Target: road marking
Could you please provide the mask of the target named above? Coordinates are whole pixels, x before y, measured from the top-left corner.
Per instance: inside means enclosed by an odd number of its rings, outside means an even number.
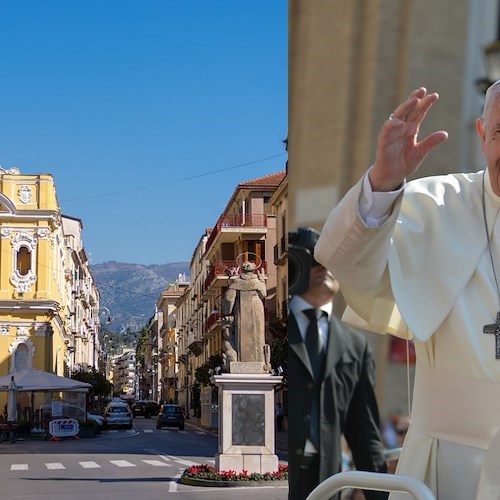
[[[136,465],[131,463],[126,460],[111,460],[110,462],[119,467],[136,467]]]
[[[174,480],[170,481],[169,486],[169,492],[177,492],[177,480],[183,475],[181,474],[176,474],[178,475],[174,476]]]
[[[205,435],[206,433],[202,431],[196,431],[197,434]]]
[[[116,429],[111,429],[107,431],[110,433],[116,433],[119,431]]]
[[[179,430],[178,432],[182,434],[186,434],[188,432],[184,430]]]
[[[61,469],[65,469],[65,466],[61,463],[47,463],[45,464],[47,468],[47,469],[52,470]]]
[[[28,470],[28,464],[12,464],[10,470]]]
[[[154,466],[170,466],[170,464],[157,460],[147,460],[143,459],[142,461],[147,464]]]
[[[155,432],[151,429],[146,429],[142,431],[145,433],[151,433]]]
[[[169,459],[174,461],[182,465],[184,465],[188,467],[195,465],[201,465],[200,463],[191,461],[184,460],[174,456],[167,456]]]
[[[101,468],[101,466],[95,462],[93,461],[84,461],[78,463],[84,468],[90,469],[91,468]]]

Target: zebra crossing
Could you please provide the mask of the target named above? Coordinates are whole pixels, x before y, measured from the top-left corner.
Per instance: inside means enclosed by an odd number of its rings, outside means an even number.
[[[153,468],[158,467],[177,468],[183,471],[187,466],[200,465],[200,463],[171,456],[165,456],[161,455],[162,460],[153,457],[141,459],[135,459],[134,461],[122,459],[115,459],[95,461],[89,460],[76,462],[71,464],[59,462],[47,462],[43,464],[36,463],[37,468],[43,466],[47,470],[64,470],[68,468],[74,468],[76,465],[83,469],[100,469],[110,465],[119,468],[134,468],[148,466]],[[30,471],[30,464],[23,463],[10,464],[10,471]],[[215,464],[214,459],[208,459],[205,463]]]

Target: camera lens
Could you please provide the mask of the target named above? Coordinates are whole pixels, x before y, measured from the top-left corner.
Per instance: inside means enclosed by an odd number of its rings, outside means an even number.
[[[290,296],[295,295],[299,295],[305,292],[309,286],[309,274],[312,262],[312,257],[310,251],[302,247],[298,247],[293,245],[288,245],[288,292]]]

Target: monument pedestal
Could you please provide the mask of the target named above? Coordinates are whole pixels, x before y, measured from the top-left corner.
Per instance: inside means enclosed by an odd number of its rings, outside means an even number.
[[[213,376],[213,381],[219,391],[219,418],[218,451],[215,458],[215,466],[217,471],[228,470],[234,470],[238,472],[245,470],[249,473],[264,473],[278,470],[278,458],[275,452],[275,435],[274,408],[275,404],[274,387],[282,382],[282,376],[275,376],[265,373],[226,373],[219,375]]]

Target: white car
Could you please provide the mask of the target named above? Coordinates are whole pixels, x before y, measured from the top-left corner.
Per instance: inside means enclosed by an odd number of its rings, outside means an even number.
[[[133,424],[133,419],[132,412],[128,404],[111,401],[113,402],[109,403],[104,411],[105,422],[107,427],[124,427],[132,430]]]
[[[104,426],[106,422],[104,417],[102,415],[96,414],[89,412],[87,412],[87,421],[91,421],[95,422],[100,426],[98,427],[102,427]]]

